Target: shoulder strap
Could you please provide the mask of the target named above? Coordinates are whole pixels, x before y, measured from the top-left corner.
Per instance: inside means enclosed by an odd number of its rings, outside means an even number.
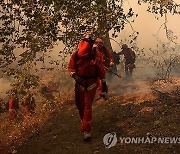
[[[79,59],[78,52],[79,51],[75,51],[75,57],[77,61]]]

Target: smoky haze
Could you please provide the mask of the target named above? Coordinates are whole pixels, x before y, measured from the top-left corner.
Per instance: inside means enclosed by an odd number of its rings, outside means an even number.
[[[132,26],[134,30],[139,32],[139,34],[137,40],[137,46],[140,48],[145,48],[147,53],[149,48],[156,48],[158,42],[156,38],[156,37],[153,36],[157,34],[157,36],[160,40],[164,42],[168,42],[166,35],[165,30],[163,26],[161,27],[161,25],[165,22],[165,18],[163,16],[161,19],[160,15],[156,15],[149,13],[146,11],[148,6],[147,4],[138,5],[136,0],[130,0],[129,1],[125,1],[124,4],[125,11],[128,11],[129,7],[132,7],[135,13],[139,16],[135,18],[135,22],[130,23]],[[129,23],[128,25],[127,23],[124,30],[120,33],[118,38],[114,39],[116,41],[111,40],[112,48],[117,52],[121,51],[120,47],[115,41],[120,42],[129,44],[128,43],[129,39],[129,35],[133,33],[133,31]],[[176,15],[167,14],[168,21],[167,23],[168,29],[173,31],[175,36],[178,36],[176,41],[179,45],[180,41],[180,31],[179,27],[180,23],[180,16]],[[153,67],[147,67],[146,63],[143,63],[137,59],[137,69],[135,69],[134,75],[139,77],[142,78],[142,74],[146,77],[154,77],[155,75]],[[5,92],[10,88],[10,82],[12,81],[4,78],[0,80],[0,97],[4,97]],[[50,54],[52,60],[60,60],[59,53],[63,48],[64,46],[61,42],[55,46],[53,50]],[[122,63],[118,68],[120,72],[124,72],[123,71]],[[44,62],[46,66],[49,66],[48,62]],[[42,62],[41,64],[40,63],[38,67],[42,67]],[[65,58],[68,62],[69,58],[69,57]],[[173,42],[169,44],[173,45]],[[158,16],[159,20],[156,19]],[[175,1],[178,3],[178,0]],[[161,28],[159,31],[160,26]]]
[[[120,46],[116,42],[120,42],[128,44],[126,45],[133,46],[129,43],[131,39],[129,36],[133,33],[133,29],[134,30],[140,33],[139,34],[136,41],[136,46],[140,48],[140,49],[144,48],[145,54],[146,57],[138,57],[136,63],[136,67],[137,67],[134,71],[134,76],[137,78],[142,78],[155,77],[156,75],[156,69],[153,65],[153,63],[149,65],[148,66],[149,62],[141,60],[147,58],[150,56],[154,56],[150,50],[148,49],[151,48],[160,52],[161,53],[163,53],[162,48],[160,47],[163,43],[165,44],[168,51],[164,54],[161,54],[157,56],[155,56],[157,62],[158,61],[162,61],[164,57],[165,59],[169,60],[170,54],[174,54],[178,56],[180,56],[179,49],[180,51],[180,30],[177,25],[180,25],[180,16],[178,15],[173,15],[169,13],[167,13],[167,28],[173,32],[173,35],[177,37],[178,38],[174,41],[177,43],[176,45],[168,40],[167,38],[165,28],[164,30],[165,17],[160,17],[159,13],[158,15],[157,15],[147,12],[148,4],[144,4],[140,5],[137,4],[137,1],[131,0],[124,2],[124,5],[125,11],[128,11],[129,7],[133,7],[134,12],[139,15],[135,18],[134,22],[131,22],[131,25],[129,24],[126,25],[124,30],[120,33],[118,38],[115,39],[115,41],[111,40],[112,45],[113,49],[114,50],[118,52],[121,51]],[[180,76],[180,74],[179,69],[175,72],[173,72],[176,76]],[[119,65],[119,71],[122,72],[123,70],[122,64],[120,67]],[[171,48],[175,48],[174,52]],[[179,1],[177,0],[175,2],[179,3]],[[158,43],[158,48],[157,46]]]

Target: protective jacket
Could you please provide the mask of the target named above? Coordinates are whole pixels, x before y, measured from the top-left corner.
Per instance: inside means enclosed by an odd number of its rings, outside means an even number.
[[[75,77],[82,80],[76,80],[75,78],[76,83],[75,84],[75,100],[77,108],[79,111],[80,118],[82,122],[80,127],[80,131],[83,132],[87,132],[91,131],[92,111],[92,105],[96,92],[98,81],[98,79],[104,80],[105,78],[105,72],[104,65],[101,58],[100,53],[93,49],[93,41],[83,40],[79,43],[78,47],[78,51],[74,52],[71,57],[69,63],[68,67],[68,71],[71,76],[77,76]]]

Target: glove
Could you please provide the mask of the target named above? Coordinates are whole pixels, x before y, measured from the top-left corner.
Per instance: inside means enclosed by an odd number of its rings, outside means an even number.
[[[113,62],[110,62],[110,67],[111,67],[115,64]]]
[[[109,98],[108,94],[106,93],[100,95],[103,99],[108,100]]]
[[[84,79],[80,77],[75,73],[73,73],[72,76],[74,79],[76,83],[81,84],[83,84],[81,83],[85,80]]]
[[[109,67],[108,70],[110,72],[112,72],[112,67]]]
[[[110,62],[108,70],[110,72],[112,72],[112,68],[114,64],[113,62]]]
[[[102,81],[102,91],[108,93],[108,88],[106,82],[107,81]]]

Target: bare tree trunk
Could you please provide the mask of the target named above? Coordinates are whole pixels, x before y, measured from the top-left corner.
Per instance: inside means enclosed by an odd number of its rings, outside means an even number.
[[[106,46],[109,50],[111,53],[113,51],[112,46],[110,40],[109,33],[108,31],[104,39],[104,42]]]
[[[110,52],[113,52],[111,42],[110,43],[109,30],[106,16],[106,12],[107,4],[106,0],[98,0],[96,1],[97,3],[101,8],[99,12],[98,13],[98,25],[99,29],[98,32],[99,36],[103,38],[104,44]],[[113,74],[109,72],[108,77],[107,77],[110,83],[112,80]],[[113,67],[113,71],[116,72],[117,72],[117,68],[116,63]]]
[[[110,42],[109,33],[107,22],[106,18],[106,14],[105,12],[107,7],[107,3],[106,0],[97,0],[97,2],[96,0],[97,4],[101,6],[104,11],[100,11],[99,13],[98,24],[99,30],[98,32],[100,36],[101,37],[103,38],[105,46],[112,52],[112,47]]]

